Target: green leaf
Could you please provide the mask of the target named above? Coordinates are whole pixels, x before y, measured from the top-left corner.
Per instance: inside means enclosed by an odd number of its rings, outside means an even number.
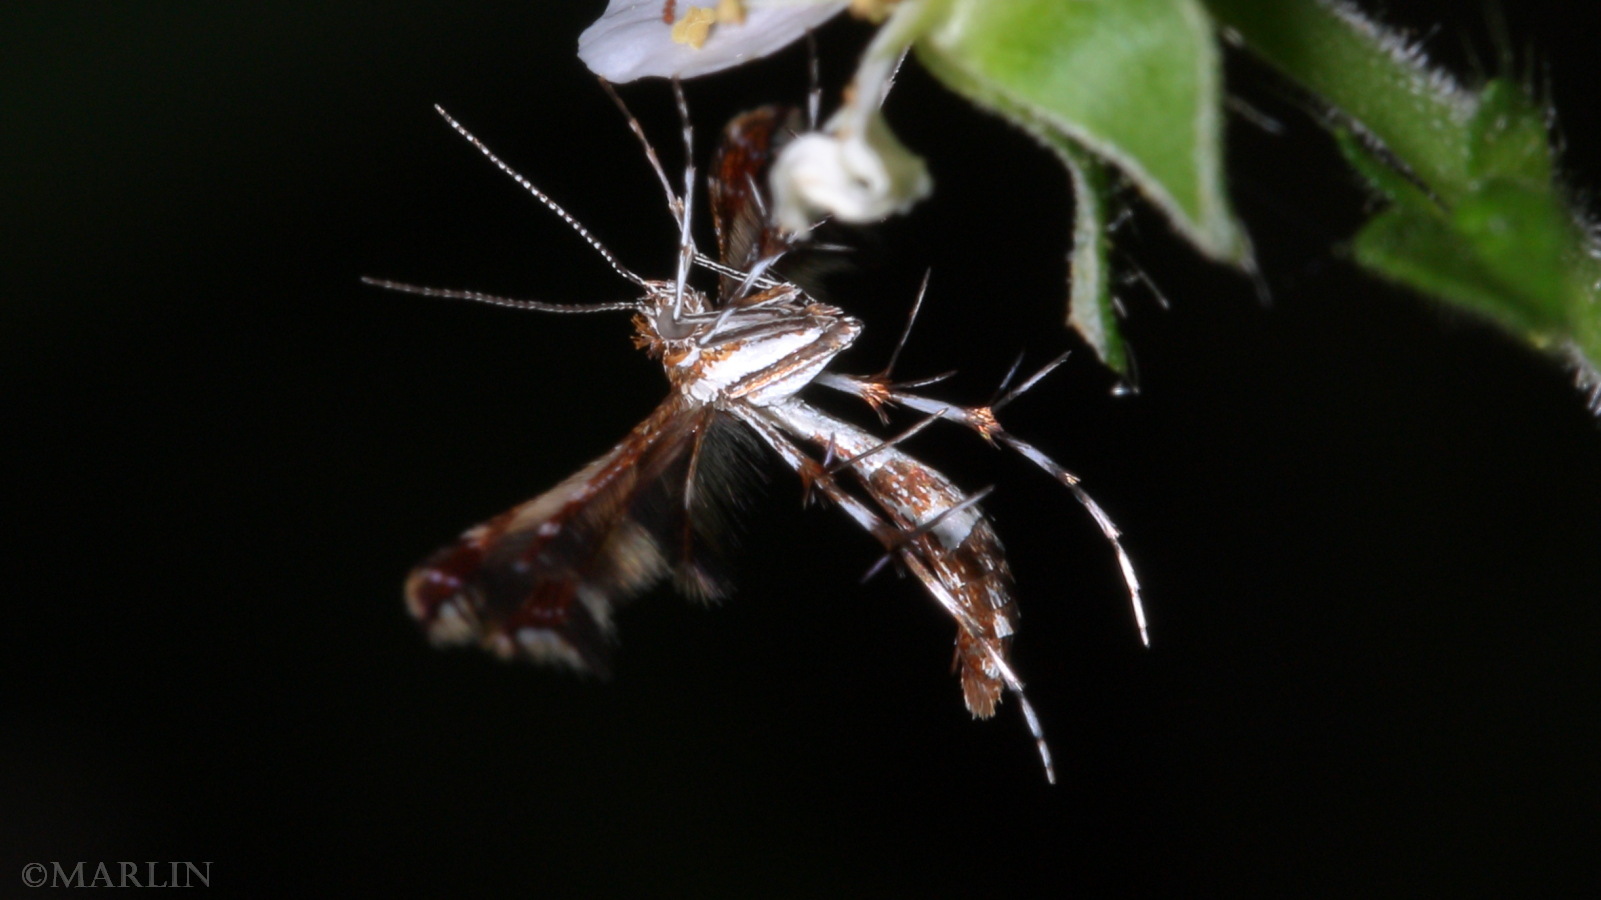
[[[1447,223],[1435,217],[1402,207],[1395,207],[1375,217],[1357,234],[1353,245],[1356,258],[1361,264],[1410,287],[1494,315],[1525,333],[1534,324],[1521,315],[1511,316],[1504,303],[1507,288],[1473,251],[1471,245]]]
[[[1468,124],[1466,139],[1468,176],[1472,179],[1502,178],[1515,181],[1528,188],[1549,192],[1554,174],[1544,114],[1521,87],[1505,79],[1494,79],[1479,93],[1477,107]]]
[[[1466,88],[1435,67],[1404,37],[1363,17],[1353,4],[1321,0],[1205,0],[1223,31],[1294,79],[1364,137],[1339,136],[1347,159],[1392,206],[1364,227],[1354,240],[1356,260],[1380,274],[1437,297],[1471,308],[1539,347],[1552,349],[1576,361],[1585,378],[1594,379],[1601,352],[1601,249],[1570,206],[1557,178],[1547,132],[1547,113],[1521,85],[1506,79],[1494,79],[1479,90]]]
[[[1393,167],[1391,163],[1381,158],[1358,137],[1347,129],[1339,129],[1335,134],[1337,145],[1348,161],[1367,181],[1374,191],[1391,202],[1416,209],[1438,209],[1432,197],[1412,180]]]
[[[1226,35],[1231,36],[1375,138],[1432,191],[1450,192],[1466,182],[1464,127],[1473,110],[1473,96],[1428,63],[1424,55],[1402,37],[1365,19],[1354,3],[1323,0],[1206,0],[1206,6]]]
[[[1109,255],[1110,241],[1109,227],[1111,202],[1109,174],[1100,163],[1080,148],[1067,142],[1057,141],[1052,144],[1070,173],[1074,195],[1073,246],[1070,255],[1070,298],[1067,324],[1078,332],[1107,366],[1126,378],[1130,376],[1127,350],[1118,329],[1118,319],[1112,293]]]
[[[1230,210],[1223,182],[1220,102],[1220,68],[1210,20],[1197,0],[946,0],[915,43],[919,59],[947,85],[1026,128],[1057,149],[1071,141],[1121,170],[1146,196],[1164,210],[1181,233],[1208,255],[1237,264],[1247,263],[1250,249]]]
[[[1568,307],[1580,295],[1570,283],[1570,263],[1564,251],[1573,225],[1548,192],[1535,191],[1511,181],[1499,179],[1487,183],[1451,211],[1399,203],[1373,220],[1359,233],[1355,245],[1359,262],[1421,291],[1469,306],[1543,347],[1568,331]]]
[[[1505,290],[1500,304],[1502,314],[1510,319],[1520,316],[1544,327],[1560,328],[1570,291],[1564,267],[1564,252],[1572,223],[1549,189],[1534,189],[1510,180],[1498,179],[1486,182],[1454,208],[1451,223]]]
[[[1432,196],[1346,132],[1339,136],[1341,148],[1357,170],[1394,205],[1365,226],[1354,241],[1356,260],[1379,273],[1428,294],[1472,308],[1537,346],[1594,347],[1584,335],[1594,333],[1596,312],[1586,273],[1595,269],[1582,232],[1555,189],[1543,117],[1519,87],[1497,80],[1486,87],[1462,135],[1465,178],[1451,189]]]

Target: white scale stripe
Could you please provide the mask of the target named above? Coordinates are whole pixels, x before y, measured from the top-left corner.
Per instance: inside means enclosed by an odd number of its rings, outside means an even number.
[[[836,453],[846,458],[864,456],[850,464],[867,474],[879,472],[893,462],[902,467],[918,469],[941,497],[931,497],[931,502],[922,508],[897,502],[895,512],[915,525],[923,525],[962,501],[965,495],[940,473],[893,447],[882,447],[883,441],[855,425],[827,414],[797,399],[767,407],[774,419],[788,432],[820,446],[833,445]],[[931,530],[948,549],[955,549],[961,545],[981,519],[982,513],[975,508],[955,510]]]
[[[1022,682],[985,633],[954,595],[916,554],[903,548],[898,552],[902,561],[935,600],[967,633],[975,638],[985,654],[988,670],[999,675],[1006,686],[1016,697],[1028,728],[1034,740],[1049,782],[1056,783],[1054,764],[1038,715],[1026,696]],[[756,408],[738,404],[730,412],[751,426],[755,432],[799,474],[809,460],[783,433],[791,428],[782,414],[793,414],[798,410],[811,413],[822,420],[848,425],[796,401],[779,407]],[[822,484],[828,495],[869,534],[878,534],[887,524],[857,499],[829,484]],[[877,442],[862,447],[868,449]]]

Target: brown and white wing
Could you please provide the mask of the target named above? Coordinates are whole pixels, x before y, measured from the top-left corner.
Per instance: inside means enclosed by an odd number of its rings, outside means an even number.
[[[725,588],[714,571],[724,511],[720,505],[738,493],[726,480],[738,473],[730,457],[737,427],[709,408],[688,406],[676,395],[660,406],[613,449],[549,491],[465,532],[456,542],[439,550],[411,572],[404,589],[408,607],[436,644],[478,643],[502,657],[558,664],[604,676],[609,673],[614,630],[613,615],[618,605],[671,575],[682,592],[705,600],[721,596]]]
[[[764,407],[756,414],[803,441],[826,449],[841,461],[895,529],[887,542],[908,562],[916,562],[915,573],[958,619],[955,660],[967,707],[977,718],[992,716],[1004,690],[1016,681],[1009,668],[1009,648],[1018,618],[1012,578],[1003,547],[987,517],[944,475],[852,424],[798,400]]]
[[[785,144],[802,128],[803,118],[798,110],[783,106],[765,106],[736,117],[727,124],[712,162],[708,188],[721,263],[746,272],[760,261],[780,255],[787,245],[771,221],[766,184],[771,163]],[[720,297],[730,300],[738,280],[724,276]]]

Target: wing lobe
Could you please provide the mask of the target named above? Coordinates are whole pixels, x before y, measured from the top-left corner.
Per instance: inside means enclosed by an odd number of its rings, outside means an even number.
[[[503,657],[552,663],[605,676],[609,673],[614,631],[612,616],[618,605],[671,575],[682,592],[704,600],[722,596],[727,586],[717,572],[721,530],[727,525],[726,500],[738,496],[728,438],[738,430],[724,426],[713,408],[692,406],[675,394],[609,452],[552,489],[464,533],[458,541],[438,551],[413,571],[406,585],[407,605],[436,643],[479,643]],[[699,455],[692,487],[690,463]]]
[[[801,130],[803,120],[798,110],[783,106],[765,106],[736,117],[726,127],[712,163],[708,189],[721,262],[737,270],[748,271],[760,261],[781,254],[786,245],[778,230],[771,225],[766,187],[770,163],[792,136]],[[720,296],[728,300],[741,299],[729,296],[739,287],[738,279],[723,276]]]

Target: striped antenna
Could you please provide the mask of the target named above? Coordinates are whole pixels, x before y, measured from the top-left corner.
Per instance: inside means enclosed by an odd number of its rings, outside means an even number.
[[[646,280],[625,267],[616,258],[589,230],[557,203],[498,157],[480,140],[452,117],[440,105],[435,105],[436,112],[459,134],[470,142],[490,161],[548,208],[553,211],[601,255],[615,271],[637,285],[649,288]]]

